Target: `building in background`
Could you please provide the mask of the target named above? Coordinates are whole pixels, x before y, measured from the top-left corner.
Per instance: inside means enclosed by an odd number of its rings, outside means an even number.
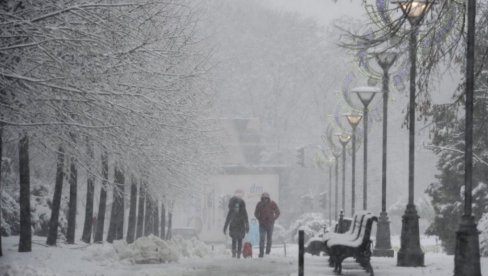
[[[219,161],[218,173],[211,177],[209,183],[204,189],[204,197],[200,215],[202,223],[200,238],[205,241],[222,242],[226,239],[222,232],[228,208],[228,200],[235,194],[236,190],[242,190],[249,218],[254,217],[254,209],[263,192],[268,192],[273,200],[280,204],[280,176],[285,166],[264,164],[260,160],[264,148],[261,143],[260,124],[258,118],[246,118],[244,119],[222,119],[221,142],[224,149]]]

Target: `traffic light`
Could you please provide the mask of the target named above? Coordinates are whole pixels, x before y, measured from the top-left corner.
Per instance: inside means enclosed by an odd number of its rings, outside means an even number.
[[[227,209],[226,208],[226,203],[225,196],[221,196],[223,195],[219,196],[218,203],[218,207],[223,210]]]
[[[297,149],[297,164],[303,167],[305,166],[305,148],[303,147],[301,147]]]
[[[319,203],[320,207],[325,209],[327,206],[327,194],[328,193],[324,192],[319,195]]]
[[[218,201],[218,207],[224,211],[228,209],[228,205],[230,198],[230,196],[228,195],[220,195]]]

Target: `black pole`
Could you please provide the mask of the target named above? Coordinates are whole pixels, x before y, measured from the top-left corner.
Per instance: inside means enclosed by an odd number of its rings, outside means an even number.
[[[329,201],[328,199],[329,203],[329,224],[331,227],[332,223],[332,184],[332,165],[329,165]]]
[[[415,157],[415,111],[416,105],[415,101],[416,93],[416,71],[417,49],[418,24],[412,26],[409,47],[411,67],[410,68],[410,82],[409,117],[409,164],[408,187],[408,203],[404,214],[402,218],[401,245],[397,258],[397,266],[424,266],[424,254],[420,247],[419,224],[419,217],[414,202],[414,171],[415,165],[414,161]]]
[[[386,59],[384,60],[380,59],[378,55],[376,56],[378,64],[382,67],[383,71],[382,85],[383,99],[383,117],[382,140],[382,182],[381,189],[382,187],[381,212],[377,223],[376,242],[373,252],[373,256],[394,257],[394,251],[391,246],[390,223],[386,210],[387,166],[387,145],[388,111],[389,87],[389,69],[396,59],[396,55],[390,60]]]
[[[345,185],[346,187],[345,180],[346,161],[346,145],[348,144],[342,144],[343,149],[342,154],[343,158],[342,171],[342,210],[345,211]]]
[[[351,217],[354,216],[355,210],[355,201],[356,197],[355,192],[355,181],[356,153],[356,126],[353,126],[352,129],[352,180],[351,184],[352,188],[351,210]]]
[[[464,194],[465,198],[464,211],[464,215],[468,216],[472,216],[472,175],[473,157],[472,159],[473,151],[472,147],[473,141],[473,109],[474,101],[473,97],[474,83],[474,69],[475,25],[475,1],[470,0],[468,8],[468,31],[467,54],[466,81],[466,102],[465,115],[466,117],[465,126],[465,189]]]
[[[418,29],[419,28],[415,27],[410,36],[410,60],[411,64],[410,71],[410,84],[409,107],[409,158],[408,167],[409,171],[408,178],[408,205],[414,205],[414,193],[415,159],[415,123],[416,119],[415,115],[416,103],[415,96],[416,98],[416,71],[417,49],[417,41]]]
[[[338,210],[338,161],[339,155],[336,155],[335,158],[335,219],[337,222]]]
[[[299,257],[298,263],[299,267],[298,270],[298,274],[299,276],[303,276],[304,274],[304,230],[299,230],[299,254],[298,259]]]
[[[365,105],[363,111],[363,118],[364,134],[364,138],[363,159],[364,157],[363,164],[363,210],[367,210],[367,177],[368,149],[367,150],[368,143],[368,107],[369,106]]]
[[[472,183],[473,151],[472,147],[473,143],[473,114],[474,98],[473,94],[474,90],[474,69],[475,47],[475,30],[476,0],[468,0],[467,7],[467,41],[466,64],[466,100],[465,145],[465,199],[464,212],[456,236],[455,263],[454,276],[468,275],[481,276],[480,263],[479,236],[474,218],[472,215]]]

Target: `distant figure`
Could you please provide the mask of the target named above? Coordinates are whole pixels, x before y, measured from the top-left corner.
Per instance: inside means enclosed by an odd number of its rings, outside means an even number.
[[[253,245],[251,246],[257,246],[259,243],[259,226],[256,219],[254,218],[251,219],[249,234],[248,232],[247,236],[247,240]]]
[[[237,190],[235,195],[229,201],[229,208],[224,227],[223,231],[225,235],[228,226],[229,228],[229,234],[232,239],[232,257],[240,258],[242,250],[242,241],[246,233],[249,232],[249,228],[248,215],[246,209],[244,200],[242,198],[242,191]]]
[[[255,216],[259,222],[259,232],[260,238],[259,247],[259,257],[262,258],[264,254],[264,243],[266,238],[266,254],[269,254],[271,250],[272,239],[272,235],[275,221],[280,215],[280,211],[276,203],[270,199],[269,193],[264,192],[261,197],[261,201],[257,203],[255,211]]]

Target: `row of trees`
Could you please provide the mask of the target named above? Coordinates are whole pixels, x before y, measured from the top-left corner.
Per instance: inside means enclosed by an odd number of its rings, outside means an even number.
[[[0,3],[0,56],[2,67],[0,74],[0,137],[9,142],[18,141],[18,150],[20,193],[20,236],[19,251],[31,251],[30,190],[29,146],[33,144],[48,158],[56,158],[56,170],[52,210],[47,242],[50,246],[56,244],[60,204],[65,178],[69,183],[68,225],[66,237],[68,243],[74,243],[79,178],[86,177],[86,207],[83,240],[89,243],[93,211],[95,183],[101,184],[95,241],[102,241],[107,191],[112,190],[113,200],[107,240],[121,239],[123,235],[125,185],[130,182],[130,208],[128,241],[134,238],[135,205],[137,194],[137,182],[141,183],[139,205],[145,207],[146,229],[157,228],[159,215],[156,210],[163,195],[174,196],[179,192],[194,187],[208,170],[204,162],[212,146],[212,140],[207,131],[208,122],[201,119],[211,101],[202,76],[208,68],[208,57],[195,33],[195,8],[190,1],[121,1],[115,0],[74,2],[53,0],[35,1],[7,0]],[[113,180],[109,177],[109,165],[113,166],[114,175]],[[143,223],[139,207],[138,227]],[[0,139],[0,154],[3,145]]]

